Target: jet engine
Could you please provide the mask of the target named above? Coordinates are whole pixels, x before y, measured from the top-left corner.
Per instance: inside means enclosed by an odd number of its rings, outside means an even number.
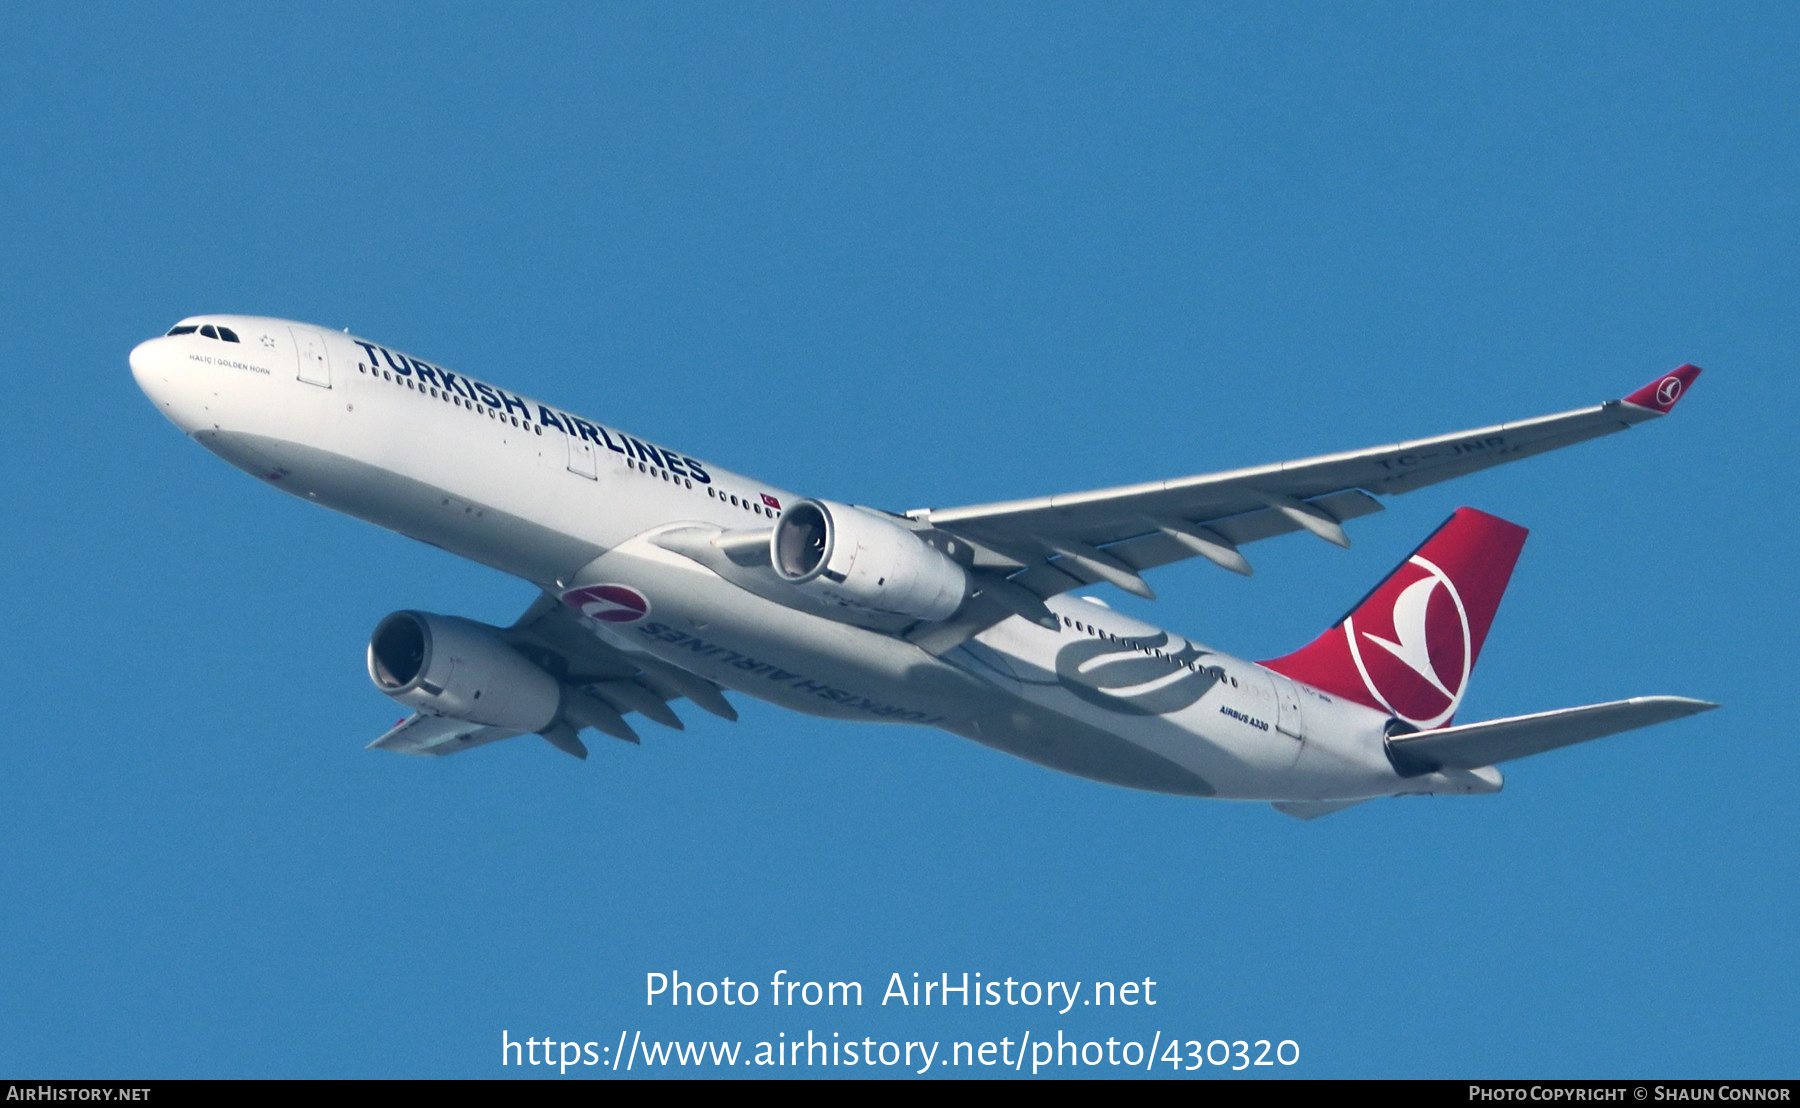
[[[492,628],[470,620],[415,611],[400,611],[387,616],[376,628],[368,645],[367,662],[370,677],[382,692],[409,707],[433,714],[521,732],[537,732],[551,725],[561,705],[561,688],[554,678],[499,639]]]
[[[771,561],[778,576],[804,592],[842,605],[927,620],[946,619],[960,607],[968,590],[967,573],[957,562],[928,544],[910,529],[868,510],[809,498],[795,503],[783,512],[771,535]]]

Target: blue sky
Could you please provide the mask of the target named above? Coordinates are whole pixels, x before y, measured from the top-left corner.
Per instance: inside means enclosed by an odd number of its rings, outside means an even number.
[[[0,197],[7,346],[4,729],[0,737],[0,1073],[16,1076],[500,1076],[499,1037],[772,1039],[780,1034],[975,1041],[1031,1036],[1297,1040],[1303,1076],[1792,1076],[1796,1018],[1793,688],[1794,448],[1800,20],[1789,5],[700,5],[8,6],[0,16]],[[1158,571],[1158,604],[1098,594],[1227,651],[1266,658],[1313,636],[1462,503],[1533,528],[1462,715],[1469,720],[1662,691],[1722,701],[1710,715],[1513,764],[1500,797],[1376,802],[1308,825],[1250,806],[1145,795],[1061,776],[940,733],[813,721],[741,698],[737,725],[705,717],[576,763],[533,738],[436,761],[363,751],[398,715],[362,672],[365,636],[389,610],[414,607],[506,623],[531,600],[530,586],[267,490],[181,438],[133,386],[125,353],[187,313],[265,313],[347,328],[805,493],[905,510],[1078,489],[1310,455],[1587,405],[1691,359],[1709,371],[1671,420],[1389,502],[1344,552],[1299,535],[1260,545],[1250,581],[1198,563]],[[897,1010],[874,1003],[891,972],[1039,980],[1156,979],[1158,1006],[1130,1011]],[[870,1002],[856,1011],[645,1008],[644,974],[770,979],[861,980]]]

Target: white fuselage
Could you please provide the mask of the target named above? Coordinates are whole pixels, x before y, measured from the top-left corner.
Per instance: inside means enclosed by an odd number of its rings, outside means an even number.
[[[135,379],[169,419],[208,449],[276,487],[526,579],[553,595],[601,581],[629,585],[651,602],[640,620],[590,625],[611,646],[654,656],[727,687],[801,712],[843,719],[932,725],[1049,766],[1103,781],[1180,794],[1266,800],[1336,800],[1409,793],[1491,791],[1495,784],[1463,774],[1399,777],[1383,751],[1384,716],[1073,595],[1047,602],[1062,625],[1055,631],[1014,616],[938,657],[894,634],[905,622],[874,615],[855,623],[800,595],[769,572],[734,564],[709,543],[721,532],[767,529],[797,495],[347,334],[279,319],[207,315],[182,322],[236,334],[236,343],[194,332],[145,341],[130,356]]]

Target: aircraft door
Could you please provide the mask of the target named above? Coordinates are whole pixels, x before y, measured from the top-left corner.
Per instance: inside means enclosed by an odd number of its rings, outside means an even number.
[[[1279,675],[1271,674],[1271,679],[1275,687],[1277,703],[1277,729],[1293,738],[1304,740],[1304,731],[1299,696],[1296,688],[1292,681]]]
[[[298,364],[298,379],[328,389],[332,387],[329,358],[326,344],[322,335],[312,329],[293,327],[289,328],[294,338]]]
[[[596,448],[594,444],[574,433],[565,433],[568,446],[568,460],[567,467],[569,471],[592,480],[598,480]]]

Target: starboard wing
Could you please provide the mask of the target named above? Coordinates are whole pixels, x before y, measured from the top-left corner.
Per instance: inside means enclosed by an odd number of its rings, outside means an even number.
[[[1141,575],[1146,570],[1195,556],[1247,576],[1251,569],[1239,546],[1303,529],[1344,547],[1350,545],[1343,523],[1383,509],[1378,496],[1395,495],[1619,431],[1666,414],[1702,370],[1685,364],[1621,399],[1577,410],[1383,446],[1249,468],[1118,487],[988,504],[915,510],[906,514],[918,526],[961,539],[975,551],[975,569],[992,583],[948,623],[918,629],[911,637],[927,649],[944,650],[1013,613],[1031,610],[1031,601],[1106,581],[1146,598],[1154,595]]]

